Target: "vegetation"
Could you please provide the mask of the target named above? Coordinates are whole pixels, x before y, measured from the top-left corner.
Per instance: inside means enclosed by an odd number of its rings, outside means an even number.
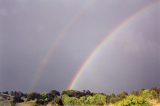
[[[88,90],[79,91],[73,90],[66,90],[61,93],[55,90],[53,90],[49,92],[43,92],[39,93],[35,92],[27,93],[23,93],[19,91],[4,92],[0,92],[0,106],[57,106],[61,105],[60,106],[66,105],[64,106],[160,106],[160,88],[154,87],[156,88],[146,89],[142,89],[138,91],[134,91],[130,93],[124,92],[122,92],[118,94],[113,94],[107,95],[103,93],[94,93]]]

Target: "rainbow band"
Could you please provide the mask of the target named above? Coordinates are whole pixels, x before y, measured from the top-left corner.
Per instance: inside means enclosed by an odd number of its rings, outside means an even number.
[[[139,11],[128,17],[123,21],[108,34],[106,36],[94,49],[82,64],[78,70],[72,81],[68,87],[68,89],[73,89],[76,85],[77,82],[80,78],[82,74],[89,64],[91,64],[91,63],[95,58],[101,50],[102,49],[103,49],[106,43],[107,42],[108,42],[120,31],[127,25],[128,25],[128,23],[132,22],[135,18],[142,14],[149,9],[154,6],[154,4],[158,3],[160,0],[155,0],[154,2],[140,9]]]
[[[42,61],[41,60],[40,64],[36,70],[35,75],[33,81],[31,85],[31,87],[29,91],[32,92],[35,87],[37,83],[40,79],[42,76],[44,72],[44,70],[48,63],[48,61],[55,51],[58,46],[64,38],[65,37],[67,32],[69,31],[67,30],[70,30],[73,26],[85,13],[87,9],[90,9],[87,7],[93,6],[96,2],[96,0],[92,0],[88,1],[93,3],[91,3],[85,7],[80,10],[81,11],[77,13],[73,18],[67,25],[60,33],[56,39],[47,53],[44,57]]]

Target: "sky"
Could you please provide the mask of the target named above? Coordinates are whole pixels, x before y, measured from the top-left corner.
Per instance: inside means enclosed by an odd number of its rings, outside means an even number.
[[[75,0],[13,0],[0,0],[0,90],[20,90],[25,92],[30,90],[41,91],[55,89],[60,91],[65,89],[68,87],[80,66],[91,53],[96,46],[118,25],[126,19],[147,5],[150,4],[157,0]],[[92,62],[88,66],[78,80],[74,89],[80,90],[87,89],[98,92],[118,92],[124,90],[129,91],[135,89],[148,88],[156,86],[160,86],[160,17],[160,3],[156,2],[151,9],[147,9],[144,13],[137,16],[135,20],[129,23],[120,31],[116,35],[110,42],[106,42],[104,47]]]

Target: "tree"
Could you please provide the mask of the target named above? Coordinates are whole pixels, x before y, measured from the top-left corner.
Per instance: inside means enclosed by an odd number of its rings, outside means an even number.
[[[48,99],[49,101],[53,101],[60,102],[56,100],[58,100],[58,96],[60,96],[60,92],[56,91],[57,90],[53,90],[49,92],[48,95]]]
[[[49,94],[57,96],[60,96],[60,92],[55,90],[51,90],[49,93]]]
[[[60,100],[59,95],[60,97],[60,92],[56,91],[57,90],[53,90],[49,92],[48,95],[48,102],[52,101],[52,104],[56,105],[57,104],[61,104],[62,102]]]
[[[27,101],[38,99],[40,98],[40,94],[39,94],[35,92],[32,92],[28,94],[27,97]]]
[[[83,96],[89,95],[93,95],[93,93],[92,93],[88,90],[84,90],[81,92],[82,91],[70,90],[65,90],[67,91],[63,91],[62,94],[63,96],[65,94],[69,96],[70,97],[75,97],[79,98]]]

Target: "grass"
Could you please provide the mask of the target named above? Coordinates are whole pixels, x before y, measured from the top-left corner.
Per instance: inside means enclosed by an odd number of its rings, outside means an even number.
[[[160,106],[160,102],[158,100],[152,99],[153,100],[149,100],[149,103],[154,106]]]
[[[16,106],[35,106],[36,102],[35,104],[35,101],[27,101],[29,102],[25,102],[16,104]]]
[[[0,106],[11,106],[10,102],[8,101],[0,101]]]

